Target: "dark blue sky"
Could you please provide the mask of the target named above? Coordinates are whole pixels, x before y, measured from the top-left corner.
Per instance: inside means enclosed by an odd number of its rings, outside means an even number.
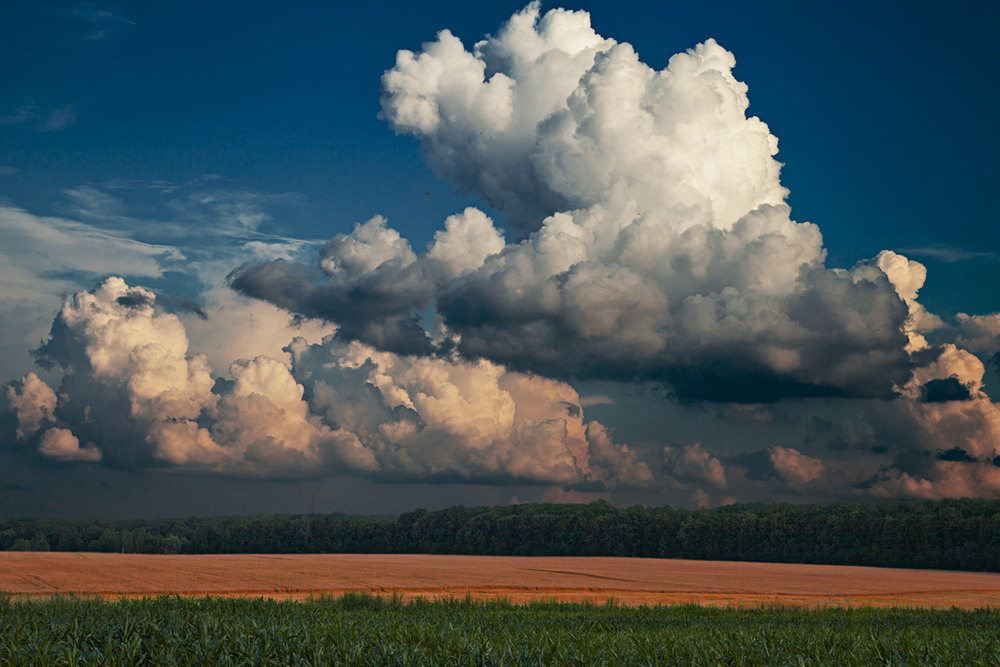
[[[521,2],[329,3],[294,4],[256,0],[244,2],[7,2],[0,14],[0,235],[1,385],[34,370],[55,387],[60,378],[35,366],[28,352],[46,336],[63,297],[115,275],[157,290],[166,309],[188,318],[198,307],[208,311],[208,320],[185,319],[193,347],[204,344],[217,377],[226,375],[227,334],[210,328],[234,312],[223,276],[238,266],[279,257],[315,264],[316,246],[379,214],[420,254],[448,216],[477,205],[504,226],[504,213],[433,175],[415,138],[395,135],[380,113],[381,75],[394,65],[397,49],[418,50],[446,27],[469,49],[524,6]],[[660,71],[674,55],[712,38],[736,56],[735,77],[748,86],[749,108],[776,135],[792,220],[817,224],[823,235],[827,268],[848,268],[888,248],[928,267],[919,302],[951,324],[958,312],[984,316],[1000,310],[1000,229],[995,212],[1000,136],[997,127],[1000,5],[994,2],[648,2],[597,0],[565,6],[589,11],[595,32],[632,45],[642,61]],[[647,453],[653,470],[682,449],[697,460],[701,447],[744,437],[748,448],[781,441],[797,454],[820,440],[834,460],[878,437],[903,437],[903,429],[853,394],[834,406],[782,402],[749,432],[739,430],[757,418],[740,408],[666,400],[658,383],[620,384],[568,372],[581,396],[594,395],[589,412]],[[499,481],[473,487],[400,478],[379,501],[359,502],[357,494],[381,495],[379,475],[352,477],[350,499],[321,475],[310,480],[324,510],[395,511],[414,505],[552,497],[534,488],[511,491]],[[22,457],[17,464],[39,494],[50,472],[74,488],[62,501],[50,499],[42,513],[64,514],[87,490],[77,463],[40,467]],[[753,485],[772,474],[716,452],[716,462],[742,467],[750,499],[836,498],[835,492],[783,487],[769,496]],[[141,486],[121,461],[104,472],[100,514],[117,515],[112,488],[127,496]],[[292,482],[265,482],[276,511],[295,508],[304,492]],[[0,513],[30,512],[38,494],[0,489]],[[185,481],[184,502],[144,505],[143,514],[189,512],[192,487],[203,488],[193,477]],[[655,492],[619,491],[614,500],[694,502]],[[238,511],[239,504],[206,489],[206,512]],[[813,480],[808,461],[797,469],[801,485]],[[786,449],[770,448],[771,462],[779,468]],[[229,479],[226,489],[241,486],[252,493],[253,483]],[[266,353],[281,352],[278,331]],[[892,465],[913,477],[900,456]],[[256,354],[232,343],[247,358]],[[984,380],[992,393],[993,371]],[[989,350],[974,350],[986,362]]]

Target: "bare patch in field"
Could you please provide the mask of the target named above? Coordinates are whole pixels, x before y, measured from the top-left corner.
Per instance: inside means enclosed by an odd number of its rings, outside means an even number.
[[[621,604],[667,604],[692,603],[726,606],[755,606],[770,604],[808,607],[835,606],[1000,607],[1000,574],[810,565],[646,559],[605,558],[323,554],[319,555],[155,555],[0,552],[0,589],[18,596],[36,597],[63,594],[129,597],[174,594],[186,596],[258,596],[299,599],[317,595],[356,592],[437,599],[450,597],[505,598],[515,602],[546,600],[603,602],[612,598]]]

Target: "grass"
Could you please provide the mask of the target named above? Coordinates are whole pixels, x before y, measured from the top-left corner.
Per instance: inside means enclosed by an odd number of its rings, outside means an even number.
[[[518,605],[503,600],[481,601],[469,597],[438,601],[350,593],[339,597],[319,597],[300,602],[255,598],[188,598],[164,596],[112,602],[94,598],[55,597],[44,601],[19,600],[0,595],[0,665],[164,664],[425,665],[894,665],[899,664],[1000,665],[1000,647],[996,641],[1000,612],[991,610],[871,608],[807,610],[778,607],[723,609],[691,605],[626,607],[611,602],[602,604],[544,601]]]

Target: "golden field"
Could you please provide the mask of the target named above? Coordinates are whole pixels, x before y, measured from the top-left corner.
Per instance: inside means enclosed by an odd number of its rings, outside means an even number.
[[[853,606],[962,607],[1000,607],[1000,574],[816,565],[592,557],[529,557],[350,554],[289,555],[154,555],[88,553],[0,552],[0,589],[19,597],[45,597],[57,594],[96,595],[110,598],[168,595],[296,598],[357,592],[433,599],[450,597],[505,598],[513,602],[543,600],[603,602],[612,598],[621,604],[662,604],[691,603],[730,606],[756,606],[767,604],[807,607]]]

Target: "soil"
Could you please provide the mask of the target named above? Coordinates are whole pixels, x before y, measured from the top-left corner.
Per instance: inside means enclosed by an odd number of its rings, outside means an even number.
[[[18,597],[45,597],[59,594],[113,598],[167,595],[196,596],[240,596],[303,599],[314,596],[361,592],[400,597],[505,599],[515,602],[543,600],[606,602],[610,599],[627,605],[692,603],[722,606],[782,605],[803,607],[872,606],[1000,608],[1000,574],[792,564],[587,557],[492,557],[488,556],[331,554],[311,555],[152,555],[83,553],[1,552],[0,557],[0,589]]]

